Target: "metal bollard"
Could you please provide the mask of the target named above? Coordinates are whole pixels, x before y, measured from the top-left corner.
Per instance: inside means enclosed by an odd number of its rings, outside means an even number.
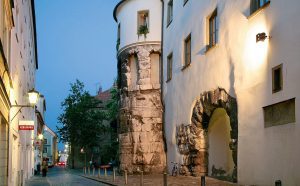
[[[107,168],[104,168],[104,176],[107,177]]]
[[[98,169],[98,178],[100,178],[100,173],[101,169],[99,167]]]
[[[275,186],[282,186],[281,180],[276,180],[275,182]]]
[[[113,169],[113,179],[114,183],[116,179],[116,171],[114,167]]]
[[[140,186],[143,186],[144,181],[143,178],[143,171],[141,171],[140,180]]]
[[[128,183],[127,171],[126,169],[124,173],[125,179],[125,185],[129,184]]]
[[[205,186],[206,184],[205,180],[205,176],[201,176],[201,186]]]
[[[90,177],[90,167],[88,167],[88,174]]]
[[[95,168],[93,168],[93,176],[95,176]]]
[[[167,186],[167,173],[165,171],[163,174],[163,180],[164,186]]]

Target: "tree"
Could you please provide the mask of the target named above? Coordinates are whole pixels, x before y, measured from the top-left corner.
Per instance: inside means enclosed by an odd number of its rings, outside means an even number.
[[[103,121],[106,117],[106,115],[101,109],[97,109],[100,102],[93,97],[86,91],[84,89],[84,84],[77,79],[76,82],[71,84],[70,93],[61,104],[63,111],[63,113],[58,117],[58,121],[63,125],[58,127],[57,126],[58,133],[61,141],[70,143],[71,146],[72,168],[74,168],[74,146],[82,148],[86,151],[98,145],[100,135],[106,131],[106,127],[103,125]]]

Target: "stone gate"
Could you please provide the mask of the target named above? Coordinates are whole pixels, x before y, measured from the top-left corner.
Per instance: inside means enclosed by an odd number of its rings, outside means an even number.
[[[208,138],[207,136],[209,121],[213,113],[216,108],[224,108],[230,118],[230,123],[231,129],[230,134],[231,140],[228,146],[232,152],[232,156],[234,164],[234,169],[232,173],[232,177],[233,181],[237,181],[237,167],[238,127],[237,108],[237,104],[236,99],[232,97],[222,88],[219,88],[215,90],[202,93],[199,98],[194,105],[191,120],[191,124],[185,125],[183,124],[177,127],[177,143],[179,151],[183,156],[184,169],[188,172],[193,175],[208,175]]]

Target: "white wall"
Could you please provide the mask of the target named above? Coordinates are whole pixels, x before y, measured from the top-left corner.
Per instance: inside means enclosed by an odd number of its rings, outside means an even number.
[[[161,12],[162,12],[161,8],[162,4],[160,0],[128,0],[119,6],[116,16],[118,21],[121,25],[120,40],[120,49],[124,48],[123,47],[134,43],[146,41],[161,41],[161,24],[162,16]],[[137,24],[138,18],[137,20],[138,11],[142,10],[149,10],[149,26],[150,28],[146,38],[142,35],[139,37],[137,33]]]
[[[15,0],[13,10],[14,26],[11,32],[11,47],[10,76],[12,80],[12,86],[10,92],[10,100],[11,104],[28,105],[28,97],[27,95],[28,91],[35,87],[35,73],[36,69],[34,33],[34,29],[31,4],[29,0],[23,2],[19,0]],[[34,161],[34,149],[32,139],[34,138],[33,131],[19,131],[18,126],[19,120],[35,120],[35,112],[33,108],[22,108],[22,112],[17,115],[10,123],[10,142],[9,150],[10,148],[9,157],[9,185],[15,185],[18,181],[18,174],[22,169],[24,172],[24,180],[29,178],[33,175]],[[17,112],[19,108],[10,108],[10,121]]]
[[[219,0],[207,0],[201,1],[189,0],[184,7],[182,1],[174,1],[173,21],[168,28],[164,25],[164,53],[163,57],[164,65],[164,80],[166,80],[167,57],[169,53],[173,51],[173,73],[172,80],[164,84],[165,120],[166,134],[168,149],[168,162],[182,160],[177,150],[175,137],[176,126],[185,123],[191,123],[191,116],[194,102],[202,92],[222,87],[232,96],[237,98],[239,126],[238,171],[238,179],[241,184],[274,185],[275,180],[281,179],[284,185],[300,185],[300,160],[300,147],[298,143],[300,139],[300,129],[299,122],[275,127],[264,128],[263,113],[262,107],[296,97],[296,119],[300,114],[299,108],[300,104],[298,99],[300,87],[297,81],[300,77],[299,73],[300,23],[296,16],[300,5],[300,1],[292,0],[288,1],[272,0],[269,6],[262,10],[255,16],[248,19],[249,13],[249,0],[240,1],[232,0],[223,1]],[[219,25],[219,38],[217,46],[205,53],[205,47],[207,43],[206,30],[207,17],[211,14],[216,7],[218,7]],[[272,95],[271,69],[283,62],[283,90]],[[192,65],[182,71],[183,57],[183,39],[191,32],[192,44]],[[255,43],[255,34],[264,32],[273,37],[269,41]],[[167,11],[167,0],[164,7]]]

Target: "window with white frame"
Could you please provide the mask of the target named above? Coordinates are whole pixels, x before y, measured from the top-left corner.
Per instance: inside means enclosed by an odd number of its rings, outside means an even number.
[[[218,38],[218,31],[217,14],[217,10],[216,8],[209,18],[209,39],[208,48],[210,48],[216,45]]]

